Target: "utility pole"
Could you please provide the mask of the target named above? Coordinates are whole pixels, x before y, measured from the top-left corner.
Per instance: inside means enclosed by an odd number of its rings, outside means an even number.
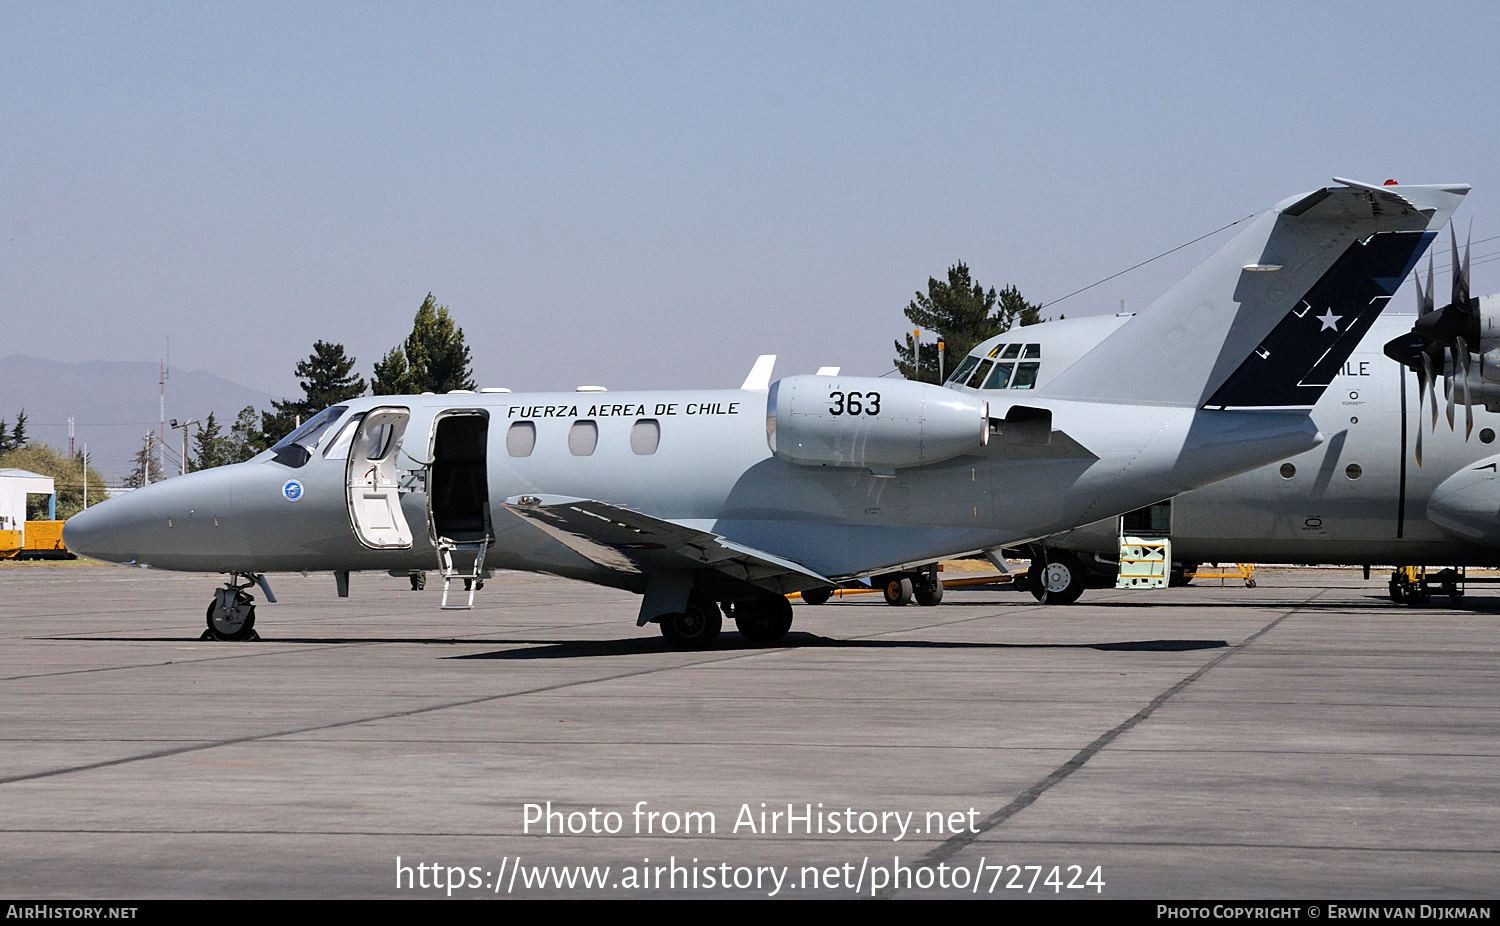
[[[88,508],[88,453],[86,442],[83,449],[82,460],[83,492],[83,506],[85,510]]]
[[[186,475],[188,471],[188,436],[190,427],[195,424],[200,425],[200,433],[202,429],[202,422],[198,420],[190,420],[183,422],[180,426],[177,419],[171,419],[170,426],[175,429],[182,428],[182,441],[181,474]]]
[[[69,416],[68,421],[68,455],[71,460],[75,455],[74,441],[75,437],[75,420],[74,416]]]

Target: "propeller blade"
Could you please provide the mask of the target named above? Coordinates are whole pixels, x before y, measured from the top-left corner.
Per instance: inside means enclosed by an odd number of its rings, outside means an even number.
[[[1434,299],[1432,291],[1432,281],[1433,269],[1431,252],[1429,249],[1429,267],[1427,288],[1424,290],[1419,269],[1413,276],[1418,304],[1418,319],[1433,311],[1434,306]]]
[[[1415,458],[1418,466],[1422,466],[1423,432],[1422,424],[1425,417],[1423,413],[1424,399],[1427,390],[1427,386],[1424,372],[1419,371],[1417,375],[1418,379],[1418,413],[1416,423]],[[1426,354],[1423,354],[1424,368],[1428,366]]]
[[[1445,371],[1444,378],[1446,405],[1446,416],[1450,431],[1454,430],[1455,392],[1452,373]],[[1457,361],[1456,353],[1453,353],[1453,368],[1457,366]]]
[[[1427,287],[1425,291],[1424,301],[1423,314],[1430,313],[1434,308],[1435,295],[1434,286],[1434,265],[1435,255],[1429,248],[1429,265],[1427,283]]]
[[[1473,425],[1473,411],[1471,398],[1469,378],[1470,366],[1470,357],[1467,345],[1463,337],[1459,335],[1456,339],[1460,373],[1462,378],[1463,396],[1465,411],[1466,431],[1465,438],[1467,442],[1472,431]]]
[[[1431,428],[1435,430],[1438,418],[1438,407],[1435,378],[1433,371],[1431,356],[1424,351],[1421,355],[1422,361],[1422,373],[1419,379],[1419,385],[1428,393],[1431,403]]]
[[[1456,240],[1456,231],[1450,222],[1451,265],[1453,269],[1452,296],[1451,301],[1458,311],[1465,314],[1470,313],[1469,298],[1469,247],[1472,236],[1472,227],[1466,242],[1464,257],[1461,263]]]

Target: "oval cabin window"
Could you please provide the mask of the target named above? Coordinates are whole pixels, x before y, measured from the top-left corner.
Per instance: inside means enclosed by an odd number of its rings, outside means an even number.
[[[529,457],[534,449],[536,438],[535,424],[530,421],[519,421],[513,423],[507,431],[506,444],[508,454],[512,457]]]
[[[592,420],[580,420],[574,422],[569,432],[568,443],[570,453],[575,456],[588,456],[593,454],[597,446],[598,438],[598,431],[596,422]]]
[[[632,427],[630,438],[631,449],[635,455],[653,455],[659,447],[660,433],[659,421],[655,419],[639,419]]]

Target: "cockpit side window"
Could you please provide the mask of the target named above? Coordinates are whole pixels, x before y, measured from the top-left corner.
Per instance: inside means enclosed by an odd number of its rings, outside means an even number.
[[[1026,344],[1022,355],[1022,359],[1039,359],[1041,352],[1041,344]]]
[[[352,442],[359,425],[364,417],[364,413],[357,413],[349,418],[347,422],[340,428],[336,436],[330,441],[323,453],[324,459],[337,460],[347,459]]]
[[[311,453],[325,433],[348,408],[340,405],[323,410],[276,443],[271,449],[275,455],[275,461],[291,467],[301,467],[310,459]]]
[[[988,389],[1003,389],[1007,387],[1014,365],[1013,363],[997,363],[981,388]]]
[[[1040,364],[1036,362],[1023,362],[1018,364],[1015,375],[1010,385],[1010,389],[1031,389],[1035,387]]]
[[[975,356],[967,356],[959,365],[949,377],[947,381],[950,384],[961,384],[965,382],[968,375],[979,362],[979,358]]]
[[[983,381],[993,362],[985,359],[978,367],[968,381],[967,385],[972,388],[978,388]]]

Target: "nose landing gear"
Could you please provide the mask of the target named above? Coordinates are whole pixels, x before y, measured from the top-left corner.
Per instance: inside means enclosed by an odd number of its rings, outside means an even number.
[[[258,583],[267,593],[268,600],[275,602],[263,578],[233,574],[225,587],[216,590],[213,601],[209,604],[206,614],[207,628],[199,640],[228,641],[250,641],[261,639],[254,629],[255,612],[254,597],[246,590]]]

